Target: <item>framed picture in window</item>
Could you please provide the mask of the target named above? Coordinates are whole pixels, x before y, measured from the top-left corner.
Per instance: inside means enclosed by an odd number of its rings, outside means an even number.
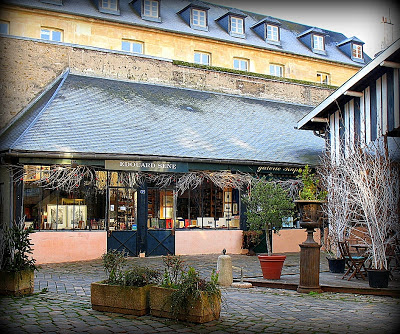
[[[232,197],[232,193],[227,191],[224,193],[224,202],[229,202],[227,203],[231,202]]]
[[[232,211],[234,215],[237,215],[238,213],[238,203],[233,203]]]

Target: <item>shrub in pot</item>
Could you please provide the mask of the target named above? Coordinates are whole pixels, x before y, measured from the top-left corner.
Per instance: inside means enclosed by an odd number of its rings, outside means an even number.
[[[162,283],[158,286],[152,286],[150,289],[150,314],[154,316],[162,317],[192,322],[199,323],[208,322],[219,318],[221,309],[221,293],[218,284],[218,275],[213,271],[210,282],[201,278],[194,268],[190,267],[186,272],[183,263],[179,256],[168,256],[163,258],[166,267]]]
[[[248,231],[243,231],[242,248],[244,249],[248,249],[248,251],[247,255],[252,255],[250,256],[256,255],[254,248],[259,244],[261,240],[263,235],[263,231],[259,230],[252,230]]]
[[[282,227],[284,218],[289,217],[293,215],[294,204],[287,192],[277,182],[267,181],[264,177],[255,183],[249,194],[245,195],[242,199],[247,208],[246,213],[249,230],[257,230],[255,231],[265,230],[266,235],[267,255],[258,255],[264,279],[279,279],[283,265],[286,256],[282,255],[272,254],[270,238],[270,233],[275,232],[277,234]]]
[[[91,283],[91,303],[94,310],[120,313],[138,315],[144,315],[149,313],[149,296],[150,286],[159,280],[160,272],[146,267],[136,266],[131,266],[127,269],[125,268],[126,262],[126,258],[123,253],[114,250],[107,253],[102,256],[103,266],[108,276],[106,280],[99,282]]]
[[[21,219],[19,223],[14,222],[11,226],[1,222],[0,231],[0,295],[22,295],[34,293],[34,270],[36,270],[35,261],[30,255],[32,252],[31,244],[29,234],[33,232],[32,229],[25,229],[25,220]]]

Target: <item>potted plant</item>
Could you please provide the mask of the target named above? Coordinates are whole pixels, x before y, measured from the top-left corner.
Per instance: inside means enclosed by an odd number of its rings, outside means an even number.
[[[149,291],[151,284],[153,284],[159,279],[160,275],[159,271],[147,268],[148,267],[133,266],[125,270],[126,258],[125,254],[114,250],[107,253],[102,256],[103,266],[108,276],[106,280],[91,284],[91,303],[94,310],[127,314],[139,315],[144,315],[149,313]]]
[[[242,198],[247,208],[246,216],[249,230],[265,230],[266,237],[267,255],[260,255],[258,256],[263,274],[263,277],[267,279],[279,279],[286,256],[282,255],[272,254],[270,235],[273,230],[276,234],[281,229],[284,218],[289,217],[293,215],[294,204],[285,190],[277,183],[265,180],[263,177],[251,188],[251,192]]]
[[[32,252],[31,244],[29,234],[33,232],[32,229],[25,229],[25,220],[21,219],[19,223],[14,222],[11,226],[9,226],[3,223],[0,227],[0,295],[22,295],[34,293],[34,270],[36,270],[35,261],[30,255]]]
[[[183,262],[179,256],[172,256],[168,255],[162,259],[166,267],[163,280],[160,286],[152,286],[150,292],[150,314],[154,316],[174,319],[198,323],[208,322],[214,320],[219,319],[221,308],[221,293],[218,284],[218,275],[213,271],[210,282],[200,278],[199,275],[194,268],[190,267],[188,271],[185,271]]]

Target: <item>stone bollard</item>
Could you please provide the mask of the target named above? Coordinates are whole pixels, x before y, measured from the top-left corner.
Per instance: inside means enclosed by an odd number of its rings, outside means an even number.
[[[230,286],[233,282],[232,263],[231,258],[230,256],[225,254],[227,250],[223,249],[223,255],[218,256],[217,267],[217,272],[219,272],[218,280],[218,284],[222,286]]]

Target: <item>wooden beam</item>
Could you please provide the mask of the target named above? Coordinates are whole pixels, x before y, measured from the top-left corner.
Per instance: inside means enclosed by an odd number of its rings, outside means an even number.
[[[315,117],[311,119],[311,122],[322,123],[328,123],[328,118],[316,117]]]
[[[385,67],[394,68],[399,69],[400,67],[400,63],[388,61],[384,61],[380,63],[380,66]]]
[[[357,97],[363,97],[363,93],[361,92],[352,91],[348,90],[349,91],[344,92],[344,95],[348,96]]]

